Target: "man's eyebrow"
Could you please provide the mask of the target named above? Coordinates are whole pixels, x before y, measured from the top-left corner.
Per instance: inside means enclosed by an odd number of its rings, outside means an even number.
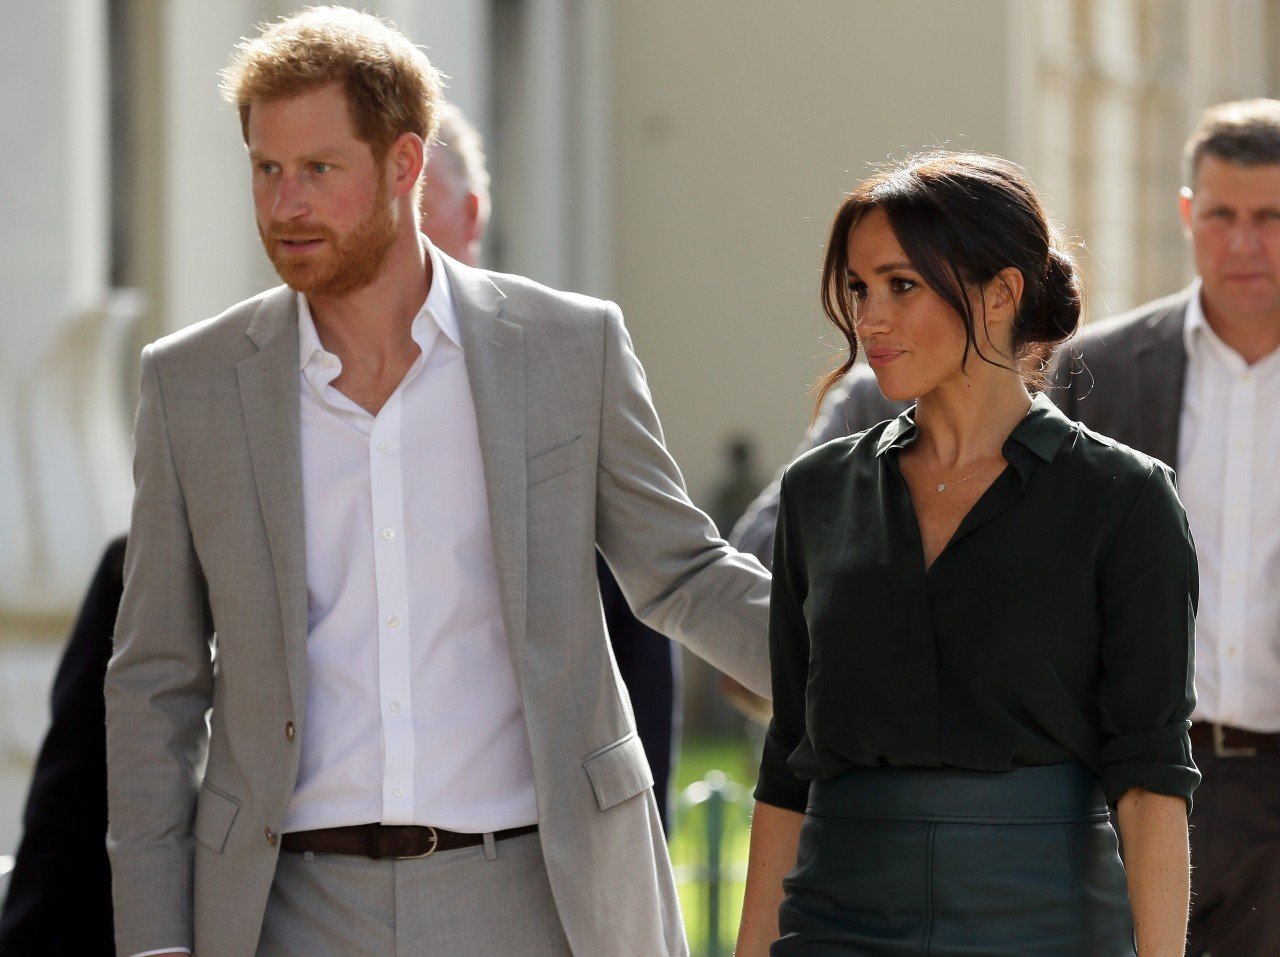
[[[309,151],[304,155],[309,159],[343,158],[347,155],[339,147],[322,147],[317,149]],[[272,158],[266,154],[258,150],[250,150],[249,155],[250,159],[256,162]]]

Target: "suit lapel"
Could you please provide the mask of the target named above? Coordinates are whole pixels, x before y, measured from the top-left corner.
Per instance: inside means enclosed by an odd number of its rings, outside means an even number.
[[[260,350],[236,365],[244,420],[259,502],[270,548],[280,604],[289,685],[295,715],[303,713],[305,706],[307,611],[305,550],[300,435],[299,357],[295,295],[284,287],[267,295],[246,332]]]
[[[505,297],[484,273],[443,258],[450,282],[477,421],[503,617],[518,683],[522,678],[521,654],[526,626],[527,564],[526,399],[526,375],[523,327],[500,317]]]
[[[1135,351],[1136,404],[1139,434],[1143,438],[1138,447],[1176,469],[1180,421],[1186,366],[1186,356],[1183,334],[1188,299],[1182,299],[1169,308],[1151,316],[1147,323],[1148,330]]]

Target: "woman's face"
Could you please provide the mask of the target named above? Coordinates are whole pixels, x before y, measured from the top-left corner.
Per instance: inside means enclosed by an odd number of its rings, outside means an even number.
[[[883,211],[875,208],[863,216],[851,233],[848,261],[848,280],[856,306],[855,330],[861,348],[875,374],[881,390],[889,400],[910,401],[928,393],[948,381],[963,375],[962,369],[966,340],[964,320],[927,284],[907,259]]]

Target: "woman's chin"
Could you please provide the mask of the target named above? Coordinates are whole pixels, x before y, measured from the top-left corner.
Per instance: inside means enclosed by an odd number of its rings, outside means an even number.
[[[904,382],[900,376],[896,376],[888,370],[877,370],[873,368],[878,387],[886,399],[896,402],[913,402],[919,396],[913,383]]]

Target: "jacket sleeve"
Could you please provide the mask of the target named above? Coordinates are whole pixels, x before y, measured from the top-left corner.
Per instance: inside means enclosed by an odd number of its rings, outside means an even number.
[[[135,496],[125,564],[125,584],[105,689],[107,724],[109,818],[108,842],[113,878],[118,953],[129,954],[193,943],[193,817],[208,737],[205,715],[212,703],[211,621],[204,578],[195,553],[165,418],[163,388],[151,346],[143,353],[141,393],[135,428]]]
[[[755,558],[735,551],[722,540],[710,519],[689,500],[680,471],[666,448],[643,371],[616,305],[607,303],[603,322],[604,358],[597,492],[596,534],[598,547],[614,572],[631,608],[643,623],[676,640],[756,693],[769,694],[767,639],[769,575]]]

